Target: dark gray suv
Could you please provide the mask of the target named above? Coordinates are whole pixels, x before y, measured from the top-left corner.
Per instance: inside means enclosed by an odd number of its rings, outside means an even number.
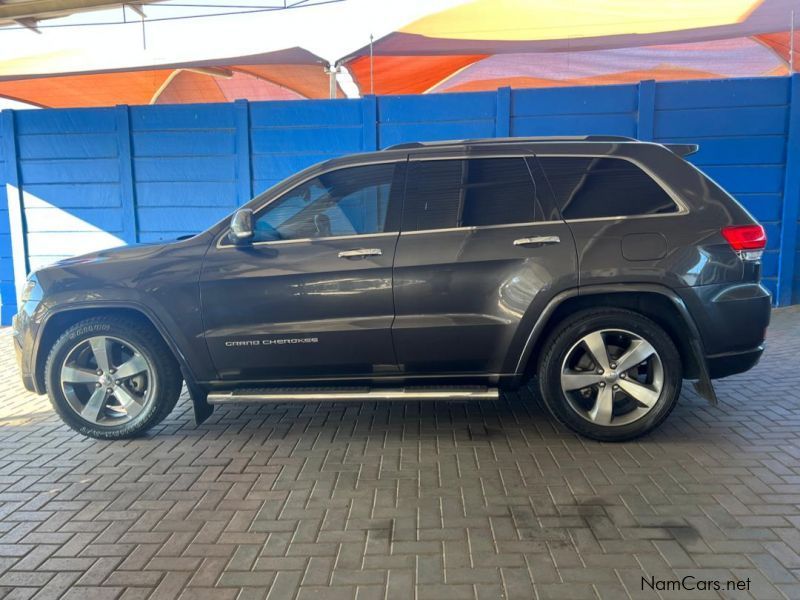
[[[682,158],[697,147],[646,143],[608,135],[577,138],[517,138],[405,144],[382,151],[339,158],[310,167],[264,192],[227,220],[192,238],[171,243],[123,247],[63,261],[30,275],[14,325],[17,352],[26,388],[48,395],[63,421],[84,435],[107,439],[130,437],[155,426],[173,409],[185,380],[199,423],[218,405],[233,402],[305,402],[323,400],[490,400],[535,378],[547,408],[572,430],[599,440],[626,440],[650,431],[665,419],[677,401],[683,379],[690,379],[709,401],[716,402],[711,380],[750,369],[761,356],[772,299],[759,282],[765,231],[729,194]]]

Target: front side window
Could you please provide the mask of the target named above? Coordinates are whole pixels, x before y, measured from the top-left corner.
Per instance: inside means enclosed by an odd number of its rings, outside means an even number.
[[[407,231],[461,227],[485,226],[533,222],[540,219],[536,199],[536,190],[525,160],[521,157],[504,158],[421,160],[409,162],[404,208],[403,229]]]
[[[255,242],[330,237],[379,233],[385,231],[389,203],[396,167],[394,163],[343,168],[322,174],[298,186],[271,203],[257,218],[255,224]]]
[[[553,191],[564,220],[603,218],[675,213],[679,208],[666,191],[648,174],[634,163],[620,158],[598,157],[554,157],[540,156],[539,160]]]

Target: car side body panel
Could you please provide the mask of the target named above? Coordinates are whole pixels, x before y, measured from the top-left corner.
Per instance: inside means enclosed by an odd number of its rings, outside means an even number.
[[[662,290],[687,309],[682,313],[696,325],[697,348],[711,378],[745,370],[758,359],[769,319],[770,296],[759,283],[760,264],[743,262],[721,235],[721,227],[755,222],[746,211],[716,184],[661,145],[629,141],[534,141],[481,143],[480,153],[524,155],[529,159],[545,217],[540,222],[422,232],[393,232],[373,238],[382,256],[353,263],[339,259],[337,253],[365,246],[368,240],[318,239],[302,245],[288,243],[222,251],[217,245],[228,229],[227,219],[191,239],[172,243],[119,248],[64,261],[37,272],[38,295],[22,305],[14,324],[24,381],[34,389],[48,348],[40,348],[42,332],[52,318],[67,311],[121,307],[139,311],[154,323],[175,352],[193,389],[226,388],[244,384],[292,380],[342,383],[354,379],[387,385],[421,378],[497,380],[502,377],[519,380],[529,353],[558,304],[570,298],[613,288],[626,293]],[[585,156],[616,157],[634,162],[669,189],[682,207],[674,214],[563,221],[540,156]],[[404,161],[410,156],[445,157],[471,153],[467,143],[450,147],[425,147],[348,156],[311,167],[280,183],[245,205],[257,211],[303,180],[330,169],[375,162]],[[312,350],[329,370],[312,372],[298,368],[311,345],[283,343],[267,348],[290,352],[275,361],[254,346],[225,346],[226,341],[252,341],[254,332],[258,339],[331,336]],[[514,246],[516,239],[555,236],[560,242],[539,247]]]
[[[471,373],[506,374],[538,313],[554,295],[577,284],[577,260],[569,228],[562,221],[446,231],[402,233],[400,237],[394,271],[395,306],[396,316],[392,331],[401,372],[412,374],[458,374]],[[514,244],[518,239],[558,237],[559,242],[532,248]]]
[[[676,289],[690,286],[741,282],[745,276],[743,263],[720,234],[724,226],[750,223],[753,219],[729,196],[699,171],[663,147],[655,144],[594,144],[598,147],[590,155],[607,156],[630,161],[640,167],[665,188],[681,207],[676,213],[640,216],[567,220],[575,238],[580,268],[579,282],[581,286],[609,283],[652,283]],[[537,159],[541,164],[548,157],[589,155],[589,150],[577,147],[570,150],[561,145],[549,145],[537,151]]]
[[[381,234],[281,243],[266,243],[244,248],[211,246],[204,262],[201,285],[206,340],[220,380],[239,381],[282,380],[301,377],[332,378],[351,376],[369,376],[397,372],[391,335],[394,307],[392,296],[392,265],[398,233]],[[367,247],[381,252],[375,256],[351,259],[338,257],[340,253]]]
[[[408,375],[445,375],[450,377],[485,374],[495,379],[507,375],[538,313],[555,294],[577,285],[577,260],[572,234],[553,208],[550,195],[542,196],[528,160],[533,156],[528,147],[509,144],[499,148],[469,148],[465,150],[433,153],[425,149],[412,150],[409,155],[409,175],[419,161],[432,167],[440,160],[477,162],[490,166],[494,160],[521,165],[530,188],[529,207],[536,219],[531,222],[401,231],[394,267],[395,320],[392,330],[400,373]],[[409,206],[418,206],[418,199],[410,197],[417,186],[409,184],[406,188],[403,223],[414,222]]]
[[[57,315],[79,310],[126,309],[138,312],[153,323],[171,347],[187,376],[202,380],[215,377],[215,370],[205,345],[199,293],[200,266],[210,240],[209,235],[201,235],[176,243],[132,246],[108,250],[64,261],[39,271],[36,275],[42,300],[32,300],[21,307],[15,327],[26,335],[23,369],[31,373],[42,368],[48,349],[41,356],[39,345],[48,322]]]

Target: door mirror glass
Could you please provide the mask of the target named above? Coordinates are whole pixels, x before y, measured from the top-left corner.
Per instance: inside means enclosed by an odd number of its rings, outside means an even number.
[[[249,245],[253,240],[254,236],[253,215],[253,211],[248,208],[243,208],[236,211],[231,218],[230,229],[228,235],[229,240],[235,245],[240,246]]]

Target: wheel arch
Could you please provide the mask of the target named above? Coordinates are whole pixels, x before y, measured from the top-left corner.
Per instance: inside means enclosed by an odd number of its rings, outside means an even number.
[[[120,317],[152,328],[166,344],[181,370],[185,378],[192,377],[185,357],[160,323],[142,307],[124,304],[110,304],[108,305],[79,305],[68,307],[50,313],[40,327],[34,352],[33,373],[34,385],[37,392],[44,393],[45,387],[45,365],[49,354],[55,342],[64,331],[73,325],[87,318],[102,316]]]
[[[652,320],[664,329],[676,345],[683,360],[683,378],[696,379],[711,386],[698,329],[682,300],[670,289],[662,286],[649,284],[624,284],[607,286],[592,286],[564,292],[551,300],[536,323],[526,343],[518,362],[515,377],[518,383],[522,383],[536,372],[544,344],[550,335],[562,321],[579,310],[602,307],[621,308],[635,311]]]

